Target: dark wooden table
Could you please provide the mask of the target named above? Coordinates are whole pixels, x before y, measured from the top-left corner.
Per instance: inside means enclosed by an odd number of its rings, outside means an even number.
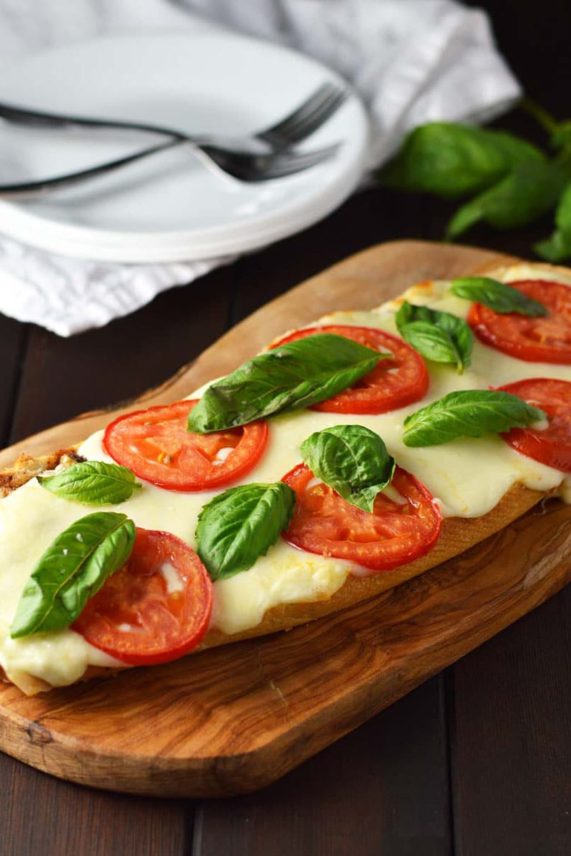
[[[79,854],[85,856],[120,856],[129,853],[151,856],[298,856],[370,856],[443,856],[452,852],[468,856],[556,856],[571,853],[571,673],[569,669],[571,591],[570,587],[530,615],[272,787],[251,796],[221,801],[160,801],[99,792],[60,782],[0,755],[0,853],[4,856]],[[188,287],[170,291],[139,312],[99,330],[66,340],[0,316],[0,442],[2,446],[82,411],[128,398],[165,379],[219,336],[229,326],[301,280],[356,251],[383,240],[405,237],[438,239],[450,210],[448,205],[373,189],[358,194],[322,223],[297,236],[215,272]],[[560,115],[571,115],[568,83],[571,79],[571,6],[567,0],[486,2],[477,4],[490,8],[500,45],[532,96]],[[550,231],[547,221],[515,235],[481,231],[472,235],[472,242],[526,256],[533,241]],[[513,113],[501,126],[532,133],[530,122]]]

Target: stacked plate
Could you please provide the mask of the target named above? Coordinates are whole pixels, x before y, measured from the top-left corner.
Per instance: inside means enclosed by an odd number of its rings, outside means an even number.
[[[74,257],[123,262],[171,262],[218,257],[254,249],[305,228],[335,208],[352,192],[362,175],[367,142],[367,118],[359,101],[352,95],[335,115],[302,146],[309,149],[341,141],[337,154],[326,162],[295,176],[254,184],[242,183],[224,174],[183,145],[84,184],[25,201],[0,201],[0,232],[44,249]],[[311,59],[268,43],[211,29],[187,35],[153,35],[104,38],[46,52],[3,73],[0,83],[0,101],[51,112],[159,123],[190,134],[221,133],[239,137],[270,125],[291,111],[322,83],[337,76]],[[26,181],[62,174],[125,155],[161,140],[154,136],[107,130],[51,130],[3,124],[0,142],[0,183]]]

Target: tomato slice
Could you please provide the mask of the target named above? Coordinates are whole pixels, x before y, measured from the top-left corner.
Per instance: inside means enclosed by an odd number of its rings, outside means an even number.
[[[315,479],[310,469],[304,464],[299,464],[282,479],[296,492],[296,503],[292,519],[284,537],[291,544],[306,551],[348,560],[359,564],[372,573],[388,570],[409,562],[427,553],[438,539],[442,521],[441,513],[428,490],[408,472],[397,467],[391,486],[400,496],[397,502],[383,492],[376,497],[373,513],[368,513],[352,505],[339,496],[332,488]]]
[[[423,398],[428,388],[429,378],[425,364],[419,354],[401,339],[376,328],[345,325],[332,325],[328,326],[308,328],[291,333],[272,347],[276,347],[315,334],[328,333],[346,337],[375,350],[385,353],[390,352],[391,357],[381,360],[375,368],[359,380],[355,385],[333,397],[313,406],[314,410],[325,412],[365,414],[379,414],[403,407]]]
[[[519,397],[528,403],[539,408],[545,412],[549,423],[547,429],[541,430],[530,428],[515,428],[502,435],[508,444],[521,453],[551,467],[567,472],[571,472],[571,382],[560,380],[540,378],[524,380],[505,385],[501,389]]]
[[[522,280],[508,284],[548,308],[549,314],[544,317],[529,317],[513,313],[507,314],[500,314],[478,303],[473,304],[468,315],[468,321],[477,337],[486,344],[513,357],[526,361],[565,364],[571,364],[571,287],[556,282],[540,280]]]
[[[138,477],[168,490],[179,491],[197,491],[211,489],[229,484],[249,472],[261,457],[266,445],[268,433],[267,422],[260,421],[238,428],[203,435],[188,431],[186,426],[189,412],[198,402],[194,400],[177,402],[169,405],[152,407],[146,410],[129,413],[118,418],[106,428],[103,441],[104,450],[118,463],[130,469]]]
[[[127,563],[107,580],[98,593],[91,598],[73,627],[93,646],[126,663],[136,665],[163,663],[179,658],[197,646],[207,632],[212,606],[212,581],[196,553],[184,541],[169,533],[138,528],[133,551]]]

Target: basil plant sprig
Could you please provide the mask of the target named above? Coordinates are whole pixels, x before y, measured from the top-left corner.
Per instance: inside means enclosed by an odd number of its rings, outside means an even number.
[[[535,245],[536,253],[550,261],[561,261],[571,256],[571,122],[557,120],[525,97],[519,105],[538,121],[548,136],[544,150],[515,135],[502,131],[443,122],[432,122],[416,128],[409,133],[395,157],[380,173],[380,180],[390,186],[408,191],[427,193],[449,200],[467,198],[451,218],[446,228],[446,239],[456,239],[479,222],[501,230],[525,226],[555,209],[555,230],[551,237]]]
[[[509,133],[490,129],[445,122],[430,122],[414,129],[406,136],[400,149],[379,176],[389,186],[410,191],[430,193],[446,199],[458,199],[468,194],[478,194],[499,182],[519,164],[531,161],[543,162],[543,154],[537,147]]]
[[[96,461],[86,461],[71,466],[54,475],[37,477],[41,486],[62,498],[88,505],[119,504],[129,499],[135,491],[140,489],[141,485],[130,470],[120,465]]]
[[[373,369],[381,358],[390,356],[373,350],[345,337],[329,334],[316,334],[283,345],[255,357],[232,373],[209,387],[189,415],[188,427],[192,432],[207,433],[243,425],[258,419],[282,412],[308,407],[341,392]]]
[[[458,297],[477,302],[482,304],[501,314],[515,313],[531,317],[542,317],[548,314],[547,308],[541,303],[529,297],[515,288],[503,282],[487,277],[465,277],[452,280],[451,292]]]
[[[474,339],[469,326],[464,320],[450,313],[423,306],[413,305],[405,301],[396,314],[395,319],[398,331],[407,342],[425,358],[436,362],[456,365],[458,373],[462,373],[470,365]]]
[[[283,482],[264,484],[254,483],[231,488],[218,495],[203,507],[200,513],[196,530],[197,552],[213,580],[224,579],[251,568],[258,558],[266,553],[289,523],[295,503],[295,492]]]
[[[17,638],[40,632],[62,630],[72,624],[80,615],[88,599],[100,589],[108,577],[124,565],[131,553],[135,538],[135,525],[126,515],[109,512],[96,512],[77,520],[56,538],[43,554],[23,589],[10,630],[11,638]]]
[[[571,256],[571,180],[567,185],[560,199],[555,212],[555,228],[551,236],[536,244],[535,249],[539,256],[553,263],[563,262]]]
[[[301,444],[301,449],[303,460],[315,476],[334,489],[341,497],[362,510],[372,513],[375,500],[379,492],[388,486],[392,479],[396,465],[393,457],[389,454],[383,441],[379,435],[365,427],[358,425],[339,425],[313,433]]]
[[[403,442],[407,447],[417,447],[439,445],[461,437],[480,437],[487,433],[501,433],[516,427],[525,427],[545,418],[544,412],[528,404],[518,397],[502,391],[484,390],[464,390],[453,392],[407,416],[404,422]]]

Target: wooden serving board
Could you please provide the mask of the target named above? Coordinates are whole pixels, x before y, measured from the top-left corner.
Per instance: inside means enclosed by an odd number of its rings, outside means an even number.
[[[160,667],[130,670],[117,677],[93,681],[28,699],[12,686],[0,686],[0,748],[23,761],[58,777],[100,788],[160,796],[223,796],[250,791],[269,784],[486,640],[554,594],[571,579],[571,509],[553,501],[539,507],[472,550],[368,602],[289,632],[218,648]],[[402,240],[367,250],[314,277],[252,315],[166,384],[139,399],[147,404],[177,399],[212,377],[226,373],[280,333],[335,309],[370,308],[424,278],[448,278],[512,259],[476,249]],[[0,453],[0,466],[9,465],[20,451],[36,454],[71,445],[108,421],[111,412],[88,414],[45,431]]]

